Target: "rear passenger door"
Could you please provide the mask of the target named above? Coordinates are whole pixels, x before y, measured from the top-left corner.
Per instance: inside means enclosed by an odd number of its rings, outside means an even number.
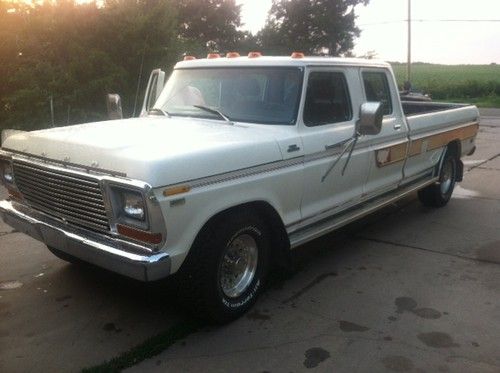
[[[299,126],[301,134],[305,157],[304,162],[304,191],[301,208],[303,218],[306,225],[348,207],[356,202],[361,197],[368,170],[368,149],[365,143],[366,139],[360,139],[353,152],[350,160],[343,175],[342,170],[349,154],[344,155],[328,175],[325,175],[333,162],[337,160],[344,147],[342,141],[350,139],[353,135],[360,104],[359,95],[352,94],[359,91],[359,78],[357,68],[316,68],[309,69],[307,76],[307,83],[305,89],[305,102],[303,106],[302,121]]]
[[[382,129],[378,135],[366,138],[370,142],[369,173],[364,192],[366,198],[378,195],[396,188],[403,179],[403,168],[408,146],[406,122],[401,111],[398,94],[393,76],[387,68],[365,68],[360,70],[361,79],[365,102],[381,102],[384,106],[384,115]]]

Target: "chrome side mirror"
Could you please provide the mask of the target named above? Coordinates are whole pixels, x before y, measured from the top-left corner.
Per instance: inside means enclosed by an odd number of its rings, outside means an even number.
[[[118,119],[122,119],[123,117],[122,109],[121,98],[119,94],[108,94],[107,97],[107,101],[106,99],[107,106],[108,118],[111,120]]]
[[[362,104],[360,108],[359,120],[357,121],[356,126],[357,133],[361,135],[376,135],[380,133],[382,127],[383,115],[384,115],[383,110],[384,108],[382,102],[368,102]]]
[[[148,112],[154,105],[164,87],[165,83],[165,72],[160,69],[156,69],[152,71],[149,79],[146,90],[143,104],[140,116],[145,116]]]

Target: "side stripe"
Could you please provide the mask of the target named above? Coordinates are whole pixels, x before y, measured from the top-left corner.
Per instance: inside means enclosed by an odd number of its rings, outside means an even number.
[[[478,123],[473,123],[473,124],[459,128],[449,131],[443,132],[438,134],[417,139],[412,141],[409,152],[409,156],[414,156],[423,153],[425,150],[428,151],[434,150],[442,147],[446,145],[450,142],[454,140],[463,140],[477,136],[479,125]],[[424,144],[427,143],[427,147],[425,149]]]
[[[375,151],[377,165],[379,168],[399,162],[404,161],[408,152],[408,157],[416,156],[445,146],[450,142],[454,140],[463,140],[475,137],[478,131],[479,125],[476,121],[474,123],[455,129],[416,139],[384,148]]]

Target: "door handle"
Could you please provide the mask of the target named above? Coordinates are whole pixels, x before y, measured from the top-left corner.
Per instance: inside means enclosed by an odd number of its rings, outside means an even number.
[[[400,130],[402,127],[402,125],[400,124],[395,124],[393,128],[396,130]]]
[[[289,145],[287,152],[289,153],[299,151],[300,149],[300,147],[296,144],[291,144],[293,145]]]
[[[341,150],[345,144],[346,144],[352,141],[352,138],[348,138],[348,139],[341,141],[337,143],[326,145],[325,146],[325,150],[329,150],[337,148]]]

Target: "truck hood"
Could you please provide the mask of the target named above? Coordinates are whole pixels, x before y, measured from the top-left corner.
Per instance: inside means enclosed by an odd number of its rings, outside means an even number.
[[[124,174],[130,178],[144,181],[155,187],[173,184],[280,160],[283,158],[272,128],[261,126],[230,125],[219,121],[185,118],[146,117],[85,124],[30,132],[16,133],[7,138],[3,145],[3,149],[21,152],[56,161],[63,161],[87,167],[94,167]]]

